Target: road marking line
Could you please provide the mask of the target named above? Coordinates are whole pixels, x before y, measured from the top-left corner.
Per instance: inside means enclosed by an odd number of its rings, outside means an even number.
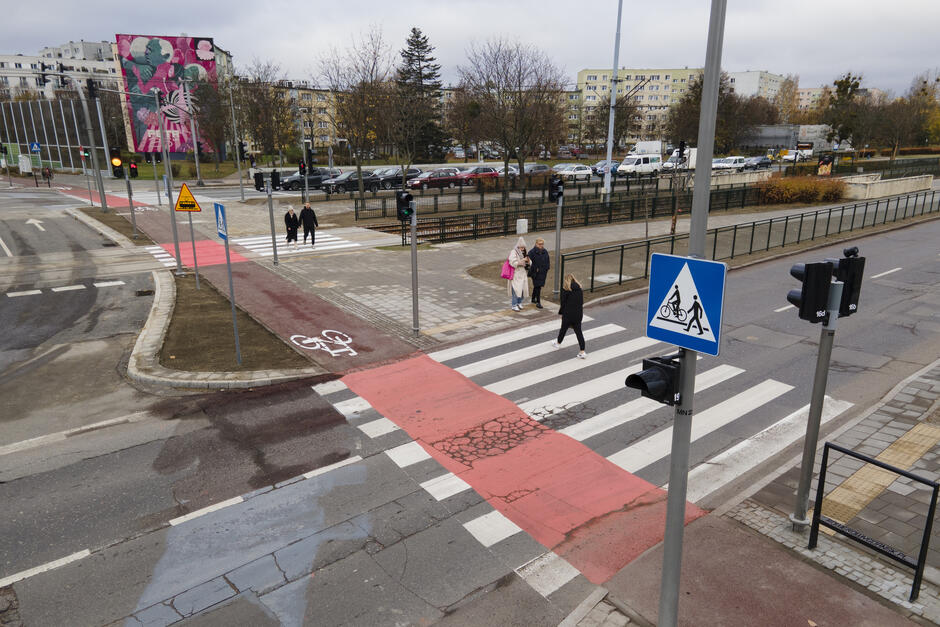
[[[0,239],[0,248],[2,248],[7,256],[12,257],[13,255],[9,248],[7,246],[3,241],[4,240]]]
[[[419,485],[430,494],[438,501],[444,500],[449,497],[469,489],[471,486],[453,473],[448,473],[424,482]]]
[[[358,425],[358,427],[364,434],[373,439],[401,429],[395,423],[388,419],[383,417],[376,420],[371,421]]]
[[[172,519],[168,522],[171,526],[175,526],[204,515],[234,505],[244,502],[244,499],[241,495],[206,507],[177,518]]]
[[[24,571],[15,574],[0,580],[0,589],[22,580],[26,579],[35,575],[55,569],[70,563],[87,557],[92,553],[86,549],[70,555]]]
[[[16,297],[31,295],[37,295],[42,293],[41,290],[25,290],[27,291],[11,292],[7,292],[6,295],[11,298]]]
[[[364,399],[358,396],[354,397],[354,398],[336,403],[333,406],[337,411],[347,418],[355,417],[360,413],[365,411],[371,409],[371,405]]]
[[[514,570],[521,577],[537,592],[546,598],[580,574],[577,569],[553,552],[547,552]]]
[[[531,338],[540,333],[551,330],[557,331],[559,325],[558,321],[552,321],[522,328],[498,334],[490,337],[427,354],[431,358],[440,363],[460,357],[522,339]],[[585,315],[583,319],[584,324],[592,319]]]
[[[796,307],[792,305],[788,305],[774,310],[775,313],[782,312],[792,308]]]
[[[336,469],[358,462],[363,460],[360,456],[356,455],[336,463],[321,467],[308,472],[302,475],[306,480],[329,472]]]
[[[882,277],[896,272],[902,270],[902,267],[898,267],[875,275],[871,275],[870,278],[873,279],[881,278]]]
[[[97,282],[93,283],[94,287],[98,288],[115,286],[124,285],[125,281],[115,280],[113,281]]]
[[[325,396],[330,394],[348,389],[346,385],[339,379],[335,379],[327,382],[311,386],[315,393],[321,396]]]
[[[472,535],[485,547],[489,547],[521,531],[522,529],[498,511],[494,511],[463,524],[466,530]]]
[[[70,429],[25,440],[0,447],[0,457],[12,453],[37,447],[44,444],[63,440],[69,437],[115,425],[139,422],[151,416],[150,412],[142,411],[124,416]]]
[[[401,468],[406,467],[431,458],[431,457],[419,443],[414,441],[385,451],[385,452],[392,461]]]
[[[78,290],[82,290],[86,289],[86,285],[72,285],[68,286],[58,287],[51,288],[51,291],[56,292],[73,291]]]

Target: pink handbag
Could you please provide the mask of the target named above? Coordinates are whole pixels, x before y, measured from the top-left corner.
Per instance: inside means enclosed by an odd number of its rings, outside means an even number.
[[[503,264],[501,274],[501,278],[506,279],[512,280],[514,276],[514,268],[507,259]]]

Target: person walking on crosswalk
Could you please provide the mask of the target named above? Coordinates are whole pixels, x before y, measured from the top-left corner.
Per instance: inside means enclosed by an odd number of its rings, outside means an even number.
[[[300,221],[298,216],[294,212],[292,207],[288,205],[288,210],[284,217],[284,221],[286,226],[287,234],[286,238],[288,246],[297,249],[297,238]]]
[[[523,299],[528,295],[528,283],[527,268],[530,262],[527,256],[525,242],[523,238],[519,237],[513,250],[509,253],[508,260],[514,271],[512,279],[508,279],[508,289],[511,300],[511,307],[513,311],[521,311]]]
[[[568,273],[564,277],[560,301],[559,313],[562,317],[561,324],[557,339],[551,342],[552,347],[559,348],[569,328],[573,329],[577,338],[580,350],[577,357],[581,359],[586,359],[586,346],[581,326],[583,317],[583,293],[579,283],[572,273]]]
[[[315,230],[318,225],[317,217],[314,211],[311,207],[309,201],[304,203],[304,207],[300,213],[300,220],[303,226],[304,234],[304,243],[305,245],[309,234],[311,241],[311,246],[315,246]]]

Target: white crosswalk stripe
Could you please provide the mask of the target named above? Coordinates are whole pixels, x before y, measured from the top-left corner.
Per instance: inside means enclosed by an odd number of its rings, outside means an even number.
[[[557,319],[549,322],[527,326],[523,328],[501,333],[490,337],[430,353],[427,356],[441,363],[488,349],[500,346],[514,341],[533,338],[542,333],[553,330],[557,332],[559,325]],[[583,322],[591,321],[591,317],[585,316]],[[546,339],[552,339],[552,335]]]
[[[323,231],[317,231],[315,247],[298,241],[297,247],[289,247],[281,234],[277,236],[277,252],[279,256],[306,253],[329,252],[346,249],[361,248],[361,244],[347,240]],[[271,235],[233,238],[232,242],[264,257],[273,256],[274,252]]]
[[[171,267],[176,266],[176,262],[175,258],[159,246],[150,246],[145,248],[155,259],[167,267]]]

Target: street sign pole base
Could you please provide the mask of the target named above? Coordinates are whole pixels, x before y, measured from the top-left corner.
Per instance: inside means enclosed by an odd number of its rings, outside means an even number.
[[[792,531],[799,533],[804,533],[811,523],[811,520],[807,519],[801,519],[797,518],[795,514],[790,514],[789,519],[792,524]]]
[[[203,180],[202,179],[198,179],[200,180],[197,180],[196,185],[200,187],[205,187],[205,184]]]

